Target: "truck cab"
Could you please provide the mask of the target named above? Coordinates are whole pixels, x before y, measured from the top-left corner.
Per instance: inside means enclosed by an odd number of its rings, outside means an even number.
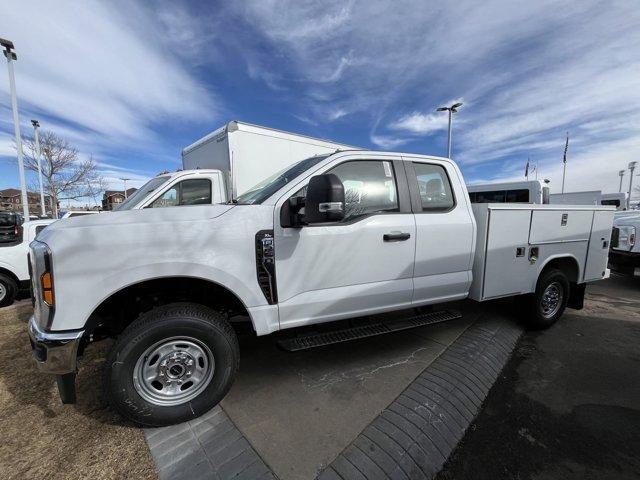
[[[167,207],[225,203],[227,196],[223,174],[220,170],[207,169],[183,170],[172,173],[163,173],[150,180],[134,193],[127,198],[117,209],[119,211],[150,208],[163,208]]]

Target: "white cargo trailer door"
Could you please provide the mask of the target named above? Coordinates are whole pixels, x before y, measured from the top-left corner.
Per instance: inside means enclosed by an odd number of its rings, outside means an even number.
[[[531,211],[523,209],[508,210],[492,209],[489,214],[484,279],[483,299],[487,299],[528,292],[531,284],[530,275],[531,266],[528,260],[528,242],[531,217]]]
[[[603,278],[607,266],[609,247],[612,231],[612,224],[614,215],[614,211],[595,211],[593,214],[593,224],[590,238],[584,277],[584,281],[597,280]]]

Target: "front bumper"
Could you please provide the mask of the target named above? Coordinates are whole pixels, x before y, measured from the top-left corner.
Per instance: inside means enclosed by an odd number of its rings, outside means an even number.
[[[76,372],[76,361],[78,349],[82,340],[84,330],[78,330],[62,332],[46,332],[40,329],[33,316],[30,319],[28,328],[32,349],[32,353],[39,370],[46,373],[61,375]]]
[[[618,273],[635,276],[640,276],[640,253],[611,250],[609,254],[609,268]]]

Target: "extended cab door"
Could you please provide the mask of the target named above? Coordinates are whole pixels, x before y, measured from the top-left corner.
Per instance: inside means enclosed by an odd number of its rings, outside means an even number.
[[[339,157],[314,173],[333,173],[339,177],[345,188],[345,217],[343,221],[327,224],[305,226],[301,228],[284,228],[280,225],[279,213],[283,203],[293,196],[304,195],[308,179],[292,188],[276,205],[275,239],[279,318],[281,328],[285,328],[397,309],[411,305],[413,287],[412,283],[416,236],[414,216],[411,212],[408,188],[402,162],[387,155],[361,157],[356,155]]]
[[[417,158],[405,162],[416,225],[416,254],[415,261],[413,305],[419,305],[465,298],[470,288],[472,277],[473,253],[476,235],[474,218],[457,168],[450,162]]]

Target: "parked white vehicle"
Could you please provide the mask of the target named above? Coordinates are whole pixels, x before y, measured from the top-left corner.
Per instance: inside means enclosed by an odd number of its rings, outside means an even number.
[[[539,180],[532,180],[530,181],[502,182],[479,184],[471,184],[467,186],[471,203],[524,203],[545,204],[549,204],[549,189],[546,185],[544,188]]]
[[[0,243],[0,307],[11,305],[20,291],[29,289],[29,273],[27,257],[29,249],[29,243],[46,227],[56,220],[51,219],[26,221],[20,226],[21,230],[21,238],[14,242],[6,243]]]
[[[101,212],[100,211],[94,210],[71,210],[71,211],[64,212],[66,213],[61,217],[61,219],[72,218],[87,215],[97,214]]]
[[[554,204],[577,205],[602,205],[615,206],[618,211],[622,211],[626,210],[627,194],[623,192],[617,193],[603,193],[599,190],[594,191],[586,191],[551,194],[549,203]]]
[[[640,231],[640,211],[630,211],[617,214],[615,218],[611,243],[611,250],[609,256],[609,264],[611,269],[616,272],[622,274],[640,277],[640,243],[637,239],[637,236]]]
[[[116,338],[106,365],[104,383],[110,403],[125,416],[143,425],[167,425],[199,416],[220,402],[231,386],[239,361],[238,341],[229,319],[244,315],[257,335],[325,322],[469,298],[479,301],[520,295],[533,327],[546,327],[554,323],[568,306],[581,308],[585,283],[608,277],[606,265],[614,207],[562,207],[528,204],[471,204],[460,169],[451,160],[428,156],[368,151],[349,151],[307,158],[237,197],[235,204],[199,205],[176,209],[142,209],[61,221],[45,230],[31,248],[35,310],[29,324],[34,356],[41,371],[56,374],[62,402],[75,401],[76,358],[89,342],[106,337]],[[456,318],[455,311],[415,314],[410,321],[386,326],[387,331]],[[293,350],[329,343],[336,337],[309,334],[282,341],[283,347]],[[341,329],[340,340],[381,333],[382,329]]]
[[[303,159],[316,155],[333,153],[338,150],[354,150],[354,147],[237,121],[232,121],[185,148],[182,153],[183,170],[156,176],[139,189],[118,207],[117,211],[136,209],[224,203],[231,202],[250,188],[296,163]]]

